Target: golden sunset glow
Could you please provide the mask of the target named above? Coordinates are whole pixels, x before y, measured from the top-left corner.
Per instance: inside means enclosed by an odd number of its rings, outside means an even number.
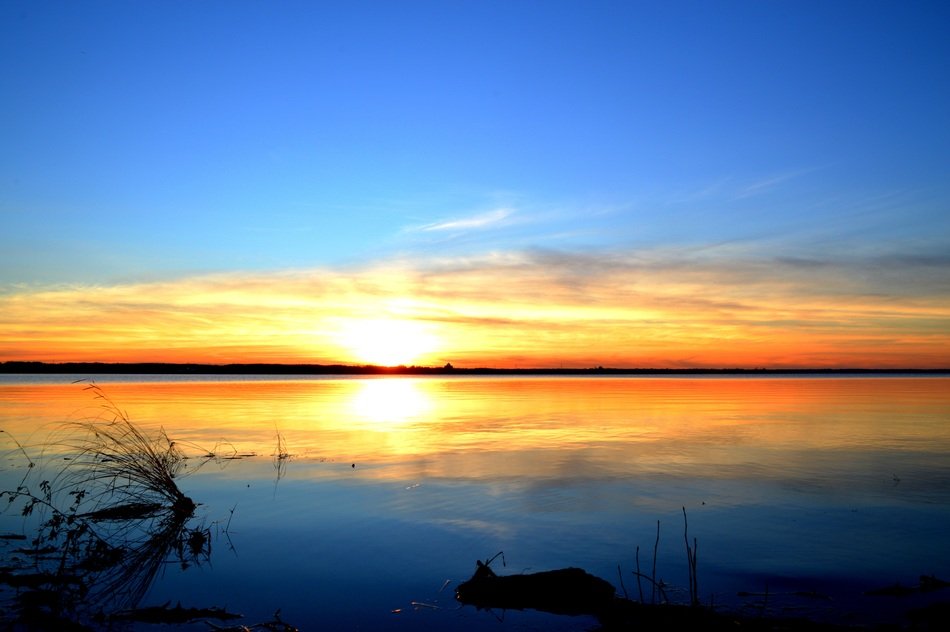
[[[410,365],[416,363],[420,358],[438,350],[438,340],[424,323],[408,320],[382,319],[365,320],[357,319],[342,323],[337,340],[342,347],[350,352],[346,355],[354,361],[361,363],[384,366]]]
[[[884,279],[857,275],[848,267],[826,266],[818,293],[811,272],[793,264],[768,266],[721,257],[690,268],[661,253],[655,260],[643,257],[612,261],[536,260],[526,256],[409,265],[400,263],[343,272],[317,270],[267,274],[223,274],[150,283],[23,289],[0,294],[0,358],[9,360],[233,363],[250,362],[443,366],[447,361],[458,367],[822,367],[939,368],[950,364],[950,300],[939,293],[940,278],[910,263]]]

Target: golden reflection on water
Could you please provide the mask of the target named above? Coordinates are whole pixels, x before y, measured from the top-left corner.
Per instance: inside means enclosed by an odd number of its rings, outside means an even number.
[[[393,378],[362,381],[352,395],[348,395],[349,411],[354,421],[363,423],[370,428],[384,431],[393,425],[398,425],[417,420],[431,412],[433,402],[427,391],[420,387],[417,380]]]
[[[149,429],[163,427],[170,437],[225,454],[230,451],[268,456],[275,452],[278,432],[295,459],[389,466],[370,471],[375,477],[512,478],[610,478],[662,473],[724,478],[807,471],[824,455],[839,468],[865,467],[856,461],[883,451],[907,451],[937,457],[950,451],[950,378],[552,378],[404,378],[100,382],[103,391],[136,422]],[[100,403],[79,384],[0,384],[1,427],[27,445],[42,445],[44,433],[64,420],[89,418],[101,412]]]

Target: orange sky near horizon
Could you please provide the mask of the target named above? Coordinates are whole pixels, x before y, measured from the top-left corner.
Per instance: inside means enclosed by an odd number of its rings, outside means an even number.
[[[433,262],[427,267],[399,262],[350,271],[305,270],[274,273],[221,274],[125,285],[18,288],[0,295],[0,360],[138,362],[378,364],[436,366],[450,362],[457,367],[780,367],[944,368],[950,366],[950,299],[896,283],[890,288],[877,277],[873,293],[850,270],[825,270],[820,284],[797,268],[758,270],[755,262],[710,261],[691,267],[666,262],[613,261],[582,269],[576,261],[540,262],[526,258],[488,257],[480,261]]]

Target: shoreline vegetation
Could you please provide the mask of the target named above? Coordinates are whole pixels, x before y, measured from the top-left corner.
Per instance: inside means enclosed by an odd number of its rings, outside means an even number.
[[[111,629],[133,623],[178,625],[202,623],[216,630],[276,630],[294,632],[298,629],[281,620],[279,608],[271,621],[245,626],[220,626],[211,622],[240,619],[244,616],[219,606],[199,607],[166,604],[142,606],[153,585],[171,563],[183,570],[211,564],[212,540],[226,539],[230,546],[229,524],[207,523],[197,512],[200,505],[183,492],[177,481],[210,462],[244,457],[222,456],[190,443],[173,440],[161,429],[148,435],[93,382],[81,387],[102,403],[100,414],[65,423],[40,444],[25,446],[4,430],[0,431],[14,447],[9,456],[15,457],[13,469],[21,468],[24,474],[15,488],[0,489],[0,513],[23,518],[20,530],[0,532],[0,629],[28,631],[67,630],[82,632]],[[53,446],[65,449],[65,456],[46,453]]]
[[[603,375],[611,376],[660,375],[892,375],[900,374],[921,375],[950,375],[950,367],[933,369],[911,368],[636,368],[597,367],[583,368],[520,368],[456,367],[451,364],[436,367],[422,366],[396,366],[325,364],[240,363],[224,364],[143,362],[135,363],[79,362],[49,363],[37,361],[0,361],[0,374],[79,374],[214,375],[476,375],[563,375],[570,376]]]

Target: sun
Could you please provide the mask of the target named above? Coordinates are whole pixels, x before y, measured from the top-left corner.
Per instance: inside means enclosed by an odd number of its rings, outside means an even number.
[[[363,363],[384,366],[410,365],[416,362],[419,358],[436,350],[438,346],[438,339],[425,324],[409,320],[387,319],[366,319],[349,321],[342,326],[339,335],[339,344],[350,351],[354,360]]]

